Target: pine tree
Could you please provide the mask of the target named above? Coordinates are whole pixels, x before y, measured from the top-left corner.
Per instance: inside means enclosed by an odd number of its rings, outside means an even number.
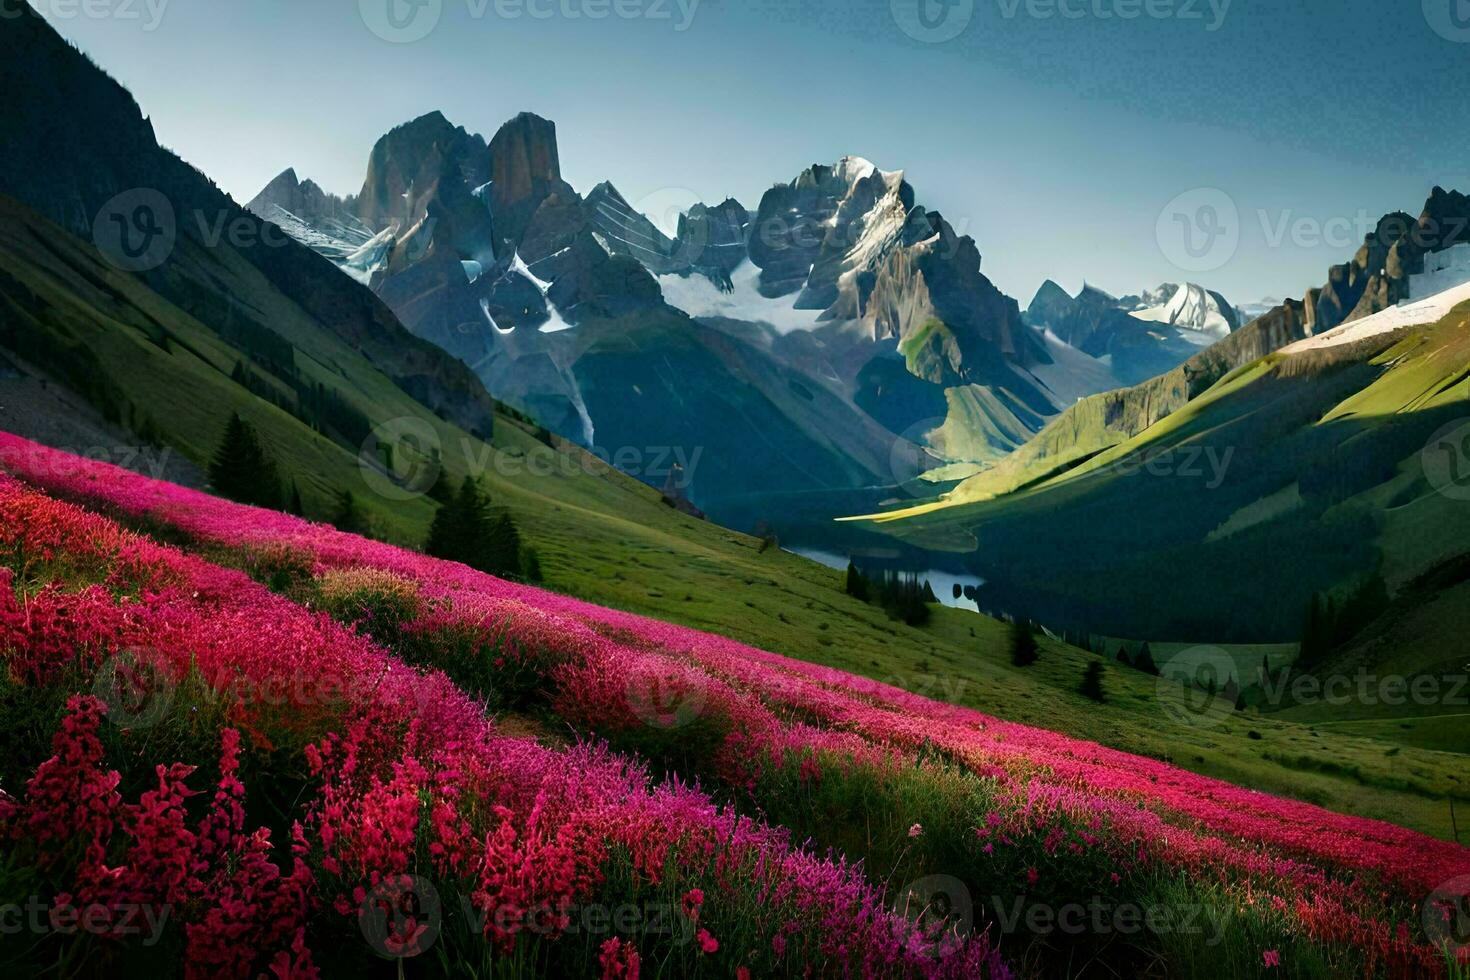
[[[1155,661],[1148,642],[1144,642],[1134,661],[1133,666],[1138,670],[1154,676],[1159,676],[1160,670]]]
[[[485,541],[485,551],[482,569],[496,575],[505,576],[518,576],[521,572],[521,559],[522,547],[519,531],[508,513],[502,512],[490,525]]]
[[[281,505],[281,483],[274,461],[268,456],[253,427],[235,412],[228,423],[222,440],[209,467],[209,478],[216,492],[230,500],[260,507],[279,509]]]
[[[294,516],[303,517],[305,516],[304,506],[297,482],[293,479],[291,483],[291,491],[288,506],[288,512]]]
[[[1079,689],[1081,694],[1088,699],[1098,703],[1102,703],[1106,700],[1102,681],[1104,669],[1102,663],[1098,661],[1094,661],[1089,664]]]
[[[490,529],[487,503],[474,480],[466,477],[450,501],[441,506],[433,521],[424,550],[432,556],[469,565],[478,568],[484,565],[486,540]]]
[[[488,500],[474,480],[467,477],[448,501],[441,505],[432,523],[424,548],[425,552],[435,557],[462,563],[491,574],[503,576],[520,576],[538,582],[541,577],[539,557],[534,550],[525,546],[515,522],[507,512],[492,514]]]
[[[847,594],[865,603],[870,601],[871,593],[867,579],[854,563],[850,562],[847,569],[845,590]]]
[[[367,535],[370,529],[365,515],[361,512],[355,497],[351,491],[344,491],[338,496],[337,507],[331,521],[336,528],[346,533],[361,535]]]
[[[1009,626],[1008,635],[1010,654],[1012,664],[1019,667],[1027,667],[1035,663],[1039,658],[1039,650],[1033,633],[1028,624],[1019,620]]]
[[[521,557],[521,574],[526,581],[539,583],[544,580],[538,552],[535,548],[527,546],[523,549]]]
[[[434,464],[437,468],[436,477],[427,492],[427,496],[433,501],[439,504],[446,504],[454,499],[454,491],[447,474],[444,470],[439,455],[439,451],[435,449],[433,455]]]

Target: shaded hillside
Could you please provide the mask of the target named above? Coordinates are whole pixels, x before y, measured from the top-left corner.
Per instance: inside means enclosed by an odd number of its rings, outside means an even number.
[[[972,550],[972,568],[989,580],[981,607],[1031,614],[1059,627],[1152,640],[1282,642],[1298,640],[1313,595],[1342,597],[1380,575],[1391,590],[1464,550],[1470,535],[1470,511],[1447,493],[1426,449],[1433,435],[1470,414],[1470,325],[1464,305],[1436,325],[1413,327],[1319,350],[1271,354],[1240,368],[1132,438],[1117,435],[1056,473],[1040,473],[1016,493],[891,518],[880,526],[902,537]],[[1096,412],[1099,431],[1122,432],[1128,420]]]
[[[949,505],[980,500],[1011,491],[1062,472],[1141,433],[1203,394],[1229,373],[1287,345],[1383,310],[1408,296],[1408,276],[1422,272],[1424,255],[1470,239],[1470,199],[1459,193],[1435,188],[1417,221],[1402,214],[1385,215],[1351,261],[1331,268],[1326,286],[1308,291],[1304,300],[1288,300],[1172,370],[1130,388],[1093,395],[1068,408],[1025,445],[986,472],[965,483],[946,499]],[[1055,305],[1055,296],[1042,297]]]
[[[296,331],[323,330],[359,353],[408,394],[470,430],[489,433],[494,405],[478,380],[462,364],[406,331],[386,306],[323,259],[237,205],[203,175],[158,145],[151,125],[129,93],[69,45],[24,4],[19,14],[0,19],[0,88],[6,92],[6,138],[0,142],[0,191],[41,212],[66,231],[85,239],[118,240],[119,226],[135,245],[160,240],[160,252],[143,254],[137,270],[149,287],[231,343],[251,339],[265,346]],[[164,233],[144,238],[145,220]],[[131,265],[124,253],[118,264]]]

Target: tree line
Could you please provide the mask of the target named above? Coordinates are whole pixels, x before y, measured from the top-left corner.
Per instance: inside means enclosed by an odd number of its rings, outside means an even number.
[[[462,563],[490,574],[536,582],[542,580],[541,562],[535,549],[527,545],[509,511],[492,507],[491,500],[476,481],[468,477],[453,489],[442,471],[427,495],[438,507],[422,550],[431,556]],[[278,464],[267,449],[254,426],[234,412],[208,468],[211,485],[219,495],[243,504],[307,516],[297,481],[284,482]],[[341,490],[334,499],[326,521],[344,532],[370,537],[375,533],[370,519],[351,490]]]

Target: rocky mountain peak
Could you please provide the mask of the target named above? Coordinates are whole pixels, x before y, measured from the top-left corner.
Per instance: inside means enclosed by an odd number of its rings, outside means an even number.
[[[539,185],[560,183],[561,176],[555,123],[529,112],[522,112],[501,126],[489,143],[491,169],[495,177],[494,194],[497,203],[511,204],[531,195]]]
[[[395,128],[378,140],[370,156],[367,175],[358,200],[358,217],[375,231],[392,227],[405,232],[422,221],[441,181],[447,177],[466,180],[489,179],[483,139],[451,124],[440,112],[434,111]]]

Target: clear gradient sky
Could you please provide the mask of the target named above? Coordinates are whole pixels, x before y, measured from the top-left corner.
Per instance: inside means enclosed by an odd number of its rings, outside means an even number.
[[[1046,277],[1074,290],[1085,280],[1117,294],[1190,277],[1241,303],[1300,293],[1356,249],[1361,221],[1398,208],[1417,213],[1433,183],[1470,190],[1470,0],[699,0],[31,0],[55,26],[134,92],[163,141],[244,203],[288,165],[339,194],[358,190],[372,143],[391,127],[433,109],[486,138],[516,111],[532,110],[557,122],[564,175],[581,191],[610,178],[631,201],[736,196],[753,209],[764,189],[809,165],[852,153],[907,173],[920,201],[978,240],[987,275],[1024,305]],[[391,43],[390,2],[408,35],[433,27],[416,42]],[[1178,246],[1193,221],[1194,254]]]

